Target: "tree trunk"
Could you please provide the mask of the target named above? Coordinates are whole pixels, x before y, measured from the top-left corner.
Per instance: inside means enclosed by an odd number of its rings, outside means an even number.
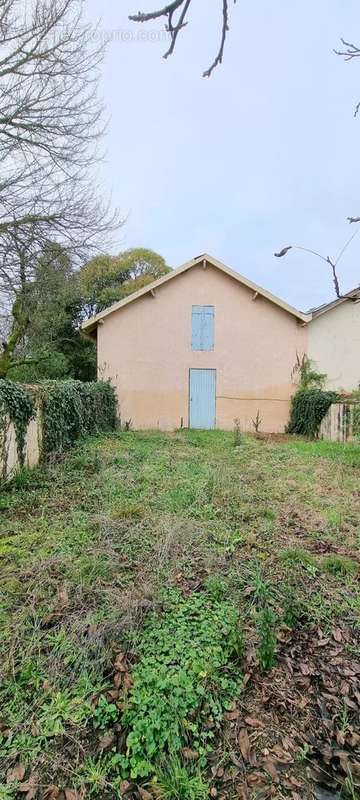
[[[16,365],[17,361],[15,354],[17,346],[23,337],[29,324],[29,317],[24,307],[23,297],[18,294],[12,308],[12,315],[13,319],[11,331],[9,338],[6,342],[3,342],[3,349],[0,355],[0,378],[5,378],[10,369]]]

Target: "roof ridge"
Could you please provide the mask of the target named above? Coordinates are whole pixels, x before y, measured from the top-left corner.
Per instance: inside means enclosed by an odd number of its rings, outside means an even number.
[[[228,267],[223,263],[206,253],[204,253],[181,265],[165,275],[153,281],[142,288],[110,306],[82,324],[81,329],[85,333],[92,333],[105,317],[133,302],[145,295],[152,292],[158,287],[164,284],[204,261],[226,274],[248,288],[264,297],[268,300],[305,323],[311,321],[311,315],[297,309],[270,292],[239,273]]]

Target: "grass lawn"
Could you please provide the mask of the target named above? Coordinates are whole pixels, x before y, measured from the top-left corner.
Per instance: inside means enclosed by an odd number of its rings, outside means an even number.
[[[359,645],[360,446],[244,437],[236,447],[233,433],[183,431],[172,434],[126,432],[87,440],[59,462],[20,476],[0,496],[0,800],[13,798],[67,800],[124,798],[178,800],[281,798],[327,800],[360,797],[360,668]]]

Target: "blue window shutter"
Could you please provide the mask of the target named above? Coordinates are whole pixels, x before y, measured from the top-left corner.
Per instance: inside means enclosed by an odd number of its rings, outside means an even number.
[[[214,306],[194,305],[192,308],[192,350],[199,350],[208,351],[214,349]]]

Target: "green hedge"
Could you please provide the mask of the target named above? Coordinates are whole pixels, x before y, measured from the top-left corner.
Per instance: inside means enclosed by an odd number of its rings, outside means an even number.
[[[91,382],[85,383],[75,380],[67,380],[65,381],[51,381],[42,383],[39,387],[43,420],[43,453],[61,452],[70,447],[78,438],[87,434],[97,433],[116,428],[117,407],[114,389],[109,383],[101,382]]]
[[[115,392],[109,383],[101,382],[91,382],[85,383],[75,380],[43,382],[31,387],[26,387],[6,379],[0,379],[0,444],[4,450],[0,454],[0,461],[6,461],[6,436],[1,436],[6,430],[6,421],[8,417],[14,425],[20,466],[24,466],[24,451],[26,434],[29,422],[39,406],[42,419],[42,451],[44,455],[53,452],[61,452],[67,449],[81,436],[114,429],[116,425],[117,407]]]
[[[287,429],[287,433],[297,434],[313,438],[317,437],[322,420],[326,414],[331,404],[338,401],[338,395],[334,392],[313,388],[315,389],[301,389],[292,397],[291,405],[290,420]]]

